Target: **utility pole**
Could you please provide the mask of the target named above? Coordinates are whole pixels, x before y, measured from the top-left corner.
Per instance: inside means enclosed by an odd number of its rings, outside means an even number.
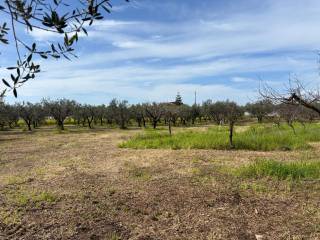
[[[195,99],[194,103],[196,106],[197,102],[197,94],[195,90]]]

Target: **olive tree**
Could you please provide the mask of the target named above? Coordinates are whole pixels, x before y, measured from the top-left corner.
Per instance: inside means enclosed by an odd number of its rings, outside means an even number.
[[[161,119],[161,116],[162,118],[165,112],[165,109],[163,105],[162,104],[158,104],[154,102],[151,104],[145,104],[145,111],[148,118],[152,121],[152,125],[155,130],[156,128],[158,123]]]
[[[63,99],[59,99],[61,100],[43,100],[43,105],[46,111],[50,116],[54,118],[58,127],[62,130],[64,130],[64,122],[66,118],[72,115],[75,105],[76,107],[76,102],[71,100]]]
[[[92,124],[94,119],[96,115],[96,108],[93,106],[86,104],[82,106],[82,111],[83,117],[88,124],[88,126],[91,130],[93,128]]]
[[[192,116],[191,107],[185,104],[180,104],[182,105],[178,106],[178,115],[182,124],[185,125],[192,119]]]
[[[28,128],[29,131],[32,131],[32,129],[31,127],[33,123],[34,120],[35,122],[35,111],[34,106],[32,103],[28,102],[26,103],[18,104],[17,107],[19,116],[23,119]]]
[[[8,115],[9,117],[8,110],[8,109],[5,103],[1,102],[0,103],[0,129],[3,130],[6,125],[8,121]]]
[[[175,124],[176,119],[179,113],[179,106],[178,106],[175,104],[169,104],[171,103],[163,105],[164,109],[164,115],[165,121],[168,125],[168,130],[171,137],[172,134],[172,123]]]
[[[217,101],[217,102],[209,104],[207,107],[208,114],[213,120],[217,125],[221,125],[225,120],[226,112],[226,105],[228,102]]]
[[[7,105],[8,111],[8,126],[11,128],[13,128],[18,125],[19,117],[18,110],[16,106],[17,105]]]
[[[103,105],[96,106],[95,109],[94,115],[95,119],[99,121],[101,126],[103,125],[104,120],[106,113],[106,107],[103,103]]]
[[[190,111],[192,124],[195,124],[197,118],[199,118],[200,120],[201,116],[201,107],[199,105],[195,104],[194,103],[191,107]]]
[[[132,105],[130,109],[131,109],[132,116],[136,121],[138,125],[138,127],[142,127],[142,124],[145,128],[146,127],[145,112],[144,106],[140,104],[135,104],[137,105]]]
[[[248,103],[245,108],[252,116],[256,117],[259,123],[262,123],[263,119],[264,118],[273,111],[273,105],[271,101],[269,100],[262,100],[252,103]]]
[[[121,129],[126,129],[127,127],[127,125],[130,119],[130,112],[128,104],[128,101],[124,100],[123,101],[119,101],[115,99],[113,99],[110,103],[108,107],[115,121]]]
[[[220,102],[221,106],[223,106],[222,111],[223,109],[223,117],[225,121],[229,124],[229,143],[231,148],[234,148],[233,140],[234,128],[235,123],[244,115],[244,111],[243,107],[240,106],[235,103],[235,102],[226,101],[224,102]]]
[[[35,104],[33,104],[33,112],[34,118],[32,123],[34,128],[36,128],[45,120],[46,114],[42,105],[43,104],[37,103]]]
[[[80,125],[82,123],[83,127],[85,124],[85,119],[83,117],[83,109],[81,104],[77,103],[76,103],[73,108],[72,115],[73,118],[77,125]]]
[[[17,109],[15,105],[13,105],[5,104],[4,102],[0,102],[0,129],[2,130],[7,126],[11,128],[15,128],[13,127],[16,126],[19,120],[18,110]]]

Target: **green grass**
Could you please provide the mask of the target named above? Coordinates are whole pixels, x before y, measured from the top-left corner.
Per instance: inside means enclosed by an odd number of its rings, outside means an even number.
[[[320,179],[320,161],[315,161],[309,162],[305,161],[291,162],[282,162],[271,160],[259,160],[254,163],[246,166],[241,167],[234,172],[239,176],[246,178],[257,178],[255,179],[269,177],[275,178],[279,180],[296,180],[311,179],[316,180]]]
[[[296,135],[288,126],[283,126],[279,129],[278,127],[269,125],[255,125],[250,127],[244,131],[236,131],[234,135],[234,141],[235,149],[260,150],[264,151],[281,150],[307,149],[312,147],[308,143],[320,141],[320,126],[316,124],[312,124],[307,126],[305,129],[297,124],[296,129]],[[159,148],[180,149],[229,149],[228,134],[228,127],[224,126],[215,126],[204,132],[196,131],[185,131],[176,133],[171,136],[167,133],[162,131],[155,131],[147,130],[144,134],[140,134],[121,144],[120,147],[142,149],[148,148],[155,149]]]
[[[7,201],[16,205],[20,206],[24,206],[31,202],[38,204],[41,203],[54,203],[57,199],[57,197],[52,193],[46,191],[40,192],[36,192],[24,190],[18,190],[14,191],[9,191],[6,195]]]

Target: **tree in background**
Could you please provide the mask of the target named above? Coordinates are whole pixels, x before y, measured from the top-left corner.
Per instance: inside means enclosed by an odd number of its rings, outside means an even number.
[[[192,124],[195,124],[197,118],[201,118],[201,107],[199,105],[195,104],[194,103],[191,107],[190,111],[192,112],[190,113],[191,115]]]
[[[110,0],[90,0],[86,1],[80,0],[5,0],[0,3],[0,44],[11,45],[15,48],[17,60],[15,66],[10,66],[7,68],[11,73],[9,79],[2,79],[3,84],[5,85],[6,89],[0,93],[3,97],[7,89],[11,89],[17,98],[17,88],[21,87],[27,80],[35,78],[35,74],[40,73],[40,65],[34,61],[37,56],[44,59],[53,58],[57,59],[63,57],[70,60],[70,56],[75,56],[73,47],[78,40],[80,33],[88,34],[86,28],[94,22],[104,18],[105,13],[110,13],[112,6]],[[31,41],[27,41],[25,34],[35,30],[42,32],[49,32],[61,36],[61,41],[53,42],[46,47]],[[13,41],[9,41],[9,34],[12,35]],[[17,30],[22,28],[22,32]]]
[[[302,82],[298,78],[292,79],[290,77],[288,87],[282,93],[273,88],[268,85],[263,85],[259,91],[261,96],[265,99],[272,102],[274,104],[283,104],[297,106],[302,106],[315,112],[320,116],[320,94],[319,90],[310,89],[306,89]]]
[[[185,125],[191,120],[192,116],[191,107],[185,104],[182,104],[177,107],[178,112],[177,113],[179,117],[182,124]]]
[[[96,106],[95,109],[95,117],[98,121],[99,120],[101,127],[103,124],[103,123],[105,115],[106,110],[106,106],[104,104],[102,105]]]
[[[225,106],[226,108],[226,103],[228,103],[229,102],[218,101],[217,102],[209,104],[207,107],[208,114],[214,121],[217,125],[221,125],[225,121],[226,111]]]
[[[170,136],[172,135],[172,123],[175,124],[176,119],[179,113],[178,114],[179,110],[178,109],[179,107],[174,104],[166,104],[162,107],[164,107],[164,115],[165,121],[168,125],[168,128]]]
[[[145,128],[146,127],[145,112],[144,106],[140,104],[135,104],[137,105],[132,105],[131,108],[132,117],[135,119],[138,125],[138,127],[142,127],[142,124]]]
[[[43,105],[46,112],[55,119],[56,122],[58,127],[62,130],[64,130],[64,122],[67,117],[72,116],[73,111],[76,105],[76,102],[71,100],[63,99],[59,99],[61,100],[54,100],[56,101],[48,100],[43,100]]]
[[[128,101],[124,100],[123,101],[119,101],[115,99],[113,99],[110,103],[108,107],[116,123],[119,125],[120,129],[126,129],[127,127],[127,125],[130,119],[131,114],[130,113],[128,105]]]
[[[9,117],[7,105],[3,102],[0,102],[0,129],[3,130],[4,130],[5,127],[8,122],[8,115]]]
[[[32,131],[32,129],[31,127],[33,123],[34,120],[35,122],[35,111],[34,106],[32,103],[28,102],[27,103],[19,104],[17,106],[18,113],[19,115],[24,121],[27,126],[29,131]]]
[[[295,135],[296,133],[293,123],[297,120],[298,116],[298,107],[293,105],[281,104],[278,107],[278,113],[283,120],[285,120],[285,121],[293,131]]]
[[[178,105],[178,106],[183,104],[182,98],[179,92],[178,91],[174,104]]]
[[[165,112],[165,109],[163,105],[162,104],[158,104],[154,102],[151,104],[145,104],[145,108],[146,116],[151,119],[153,128],[156,129],[158,123],[163,116]]]
[[[43,104],[37,103],[35,104],[33,104],[33,114],[34,118],[32,122],[34,128],[40,127],[38,126],[45,120],[46,114],[42,105]]]
[[[262,123],[263,119],[264,118],[268,116],[268,114],[272,113],[273,109],[273,105],[271,101],[269,100],[262,100],[252,103],[248,103],[245,107],[245,108],[252,116],[256,117],[259,123]]]
[[[244,108],[238,105],[234,102],[227,101],[225,102],[220,102],[221,105],[223,105],[223,109],[222,107],[223,113],[223,117],[225,121],[229,124],[229,143],[231,148],[234,148],[233,140],[234,128],[235,123],[241,118],[242,118],[244,114]]]
[[[93,127],[93,122],[96,115],[96,109],[95,107],[91,105],[86,104],[82,106],[82,111],[84,120],[88,123],[88,126],[91,130]]]

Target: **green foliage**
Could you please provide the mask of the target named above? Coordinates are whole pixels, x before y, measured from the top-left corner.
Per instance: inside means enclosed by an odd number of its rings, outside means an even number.
[[[286,179],[290,180],[311,179],[320,179],[320,161],[315,161],[309,162],[305,161],[293,162],[282,162],[271,160],[259,160],[254,163],[247,166],[240,167],[236,172],[237,175],[246,178],[258,178],[271,177],[275,178],[279,180],[286,180]]]
[[[236,132],[234,138],[234,149],[243,149],[261,151],[283,150],[304,149],[312,148],[311,147],[308,142],[313,142],[320,141],[320,129],[318,125],[314,124],[306,127],[296,126],[296,134],[287,126],[279,128],[272,126],[265,125],[248,127],[248,130]],[[224,126],[211,127],[207,132],[191,131],[179,132],[171,136],[169,134],[158,131],[146,131],[145,134],[141,134],[119,145],[120,147],[144,149],[145,148],[149,148],[153,149],[160,148],[183,149],[229,149],[228,134],[228,128]]]

